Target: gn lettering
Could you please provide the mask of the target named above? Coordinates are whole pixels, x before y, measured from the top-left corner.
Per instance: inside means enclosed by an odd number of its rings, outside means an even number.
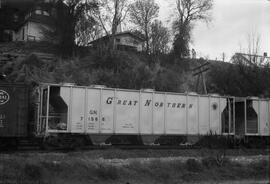
[[[0,114],[0,128],[4,128],[5,118],[6,120],[6,115],[4,114]]]
[[[93,122],[98,122],[99,120],[99,115],[97,110],[90,110],[89,113],[90,116],[88,116],[88,121]],[[105,117],[101,117],[101,121],[105,121]]]

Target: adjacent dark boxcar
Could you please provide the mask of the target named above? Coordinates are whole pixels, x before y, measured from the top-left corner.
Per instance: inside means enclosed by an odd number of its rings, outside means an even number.
[[[7,137],[22,137],[27,136],[28,114],[28,89],[26,85],[20,84],[12,84],[0,83],[0,138]]]

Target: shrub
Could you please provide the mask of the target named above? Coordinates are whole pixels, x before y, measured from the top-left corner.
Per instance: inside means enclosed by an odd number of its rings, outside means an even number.
[[[98,165],[98,167],[96,169],[96,173],[99,178],[106,180],[115,180],[119,178],[119,174],[117,169],[116,167],[107,165],[107,166],[102,165]]]
[[[261,161],[255,163],[251,163],[250,162],[249,167],[253,170],[252,175],[256,176],[260,176],[269,175],[270,161],[268,160],[269,161],[265,160],[261,160]]]
[[[59,173],[62,169],[62,164],[59,163],[61,162],[55,161],[44,161],[42,162],[41,163],[43,168],[47,170],[52,173]]]
[[[42,175],[42,172],[40,167],[36,165],[32,164],[29,164],[27,163],[24,168],[24,172],[27,178],[31,179],[32,180],[37,180],[41,179]]]
[[[197,172],[202,171],[202,166],[200,162],[194,159],[188,159],[185,164],[187,170],[193,172]]]
[[[228,158],[226,157],[225,152],[219,152],[214,155],[206,157],[202,159],[202,165],[207,168],[217,167],[217,166],[221,167],[225,165],[228,165],[230,162]]]
[[[197,146],[205,148],[216,149],[220,148],[225,149],[233,148],[234,146],[234,141],[233,137],[225,136],[221,136],[211,131],[206,135],[201,137],[199,141],[196,143],[196,147]]]
[[[205,157],[207,158],[203,158],[202,161],[202,165],[207,168],[217,167],[215,166],[217,166],[216,159],[213,157]]]
[[[150,169],[155,169],[160,168],[165,166],[165,164],[162,164],[161,160],[157,159],[158,160],[154,160],[150,161],[149,166]]]

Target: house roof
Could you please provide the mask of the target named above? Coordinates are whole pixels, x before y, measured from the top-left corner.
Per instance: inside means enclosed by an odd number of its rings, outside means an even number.
[[[134,33],[130,31],[126,31],[124,32],[116,33],[115,36],[119,36],[128,35],[141,41],[142,43],[145,39],[140,36],[139,35]],[[99,38],[88,43],[90,44],[105,40],[106,40],[110,37],[112,36],[110,35],[106,35],[106,36]]]
[[[254,64],[256,63],[260,65],[265,65],[270,63],[270,57],[257,55],[250,54],[240,53],[234,53],[236,54],[232,57],[240,57],[244,60],[246,64],[250,64],[254,63]]]
[[[21,11],[24,11],[29,9],[29,7],[30,7],[36,2],[38,1],[36,0],[5,0],[3,1],[2,2],[2,6],[4,7],[8,6],[7,7],[18,9]]]
[[[33,22],[38,23],[49,26],[53,26],[53,21],[52,17],[48,16],[34,14],[32,15],[21,24],[20,26],[24,25],[27,22]]]
[[[3,7],[7,7],[17,9],[21,11],[27,11],[33,7],[34,5],[39,4],[50,4],[47,2],[54,3],[58,1],[56,0],[49,0],[51,1],[45,0],[2,0],[1,2],[1,6]]]
[[[34,22],[39,23],[50,26],[52,25],[52,18],[51,16],[39,15],[32,12],[36,10],[41,10],[49,12],[52,8],[52,4],[44,2],[41,0],[5,0],[4,3],[3,8],[0,9],[0,21],[1,19],[0,27],[4,27],[6,29],[11,29],[16,31],[22,27],[25,23],[30,22]],[[14,16],[17,15],[18,19],[15,23],[14,21]],[[30,13],[31,12],[30,16],[27,18],[25,18],[26,15]],[[7,21],[1,21],[3,20],[9,20]]]

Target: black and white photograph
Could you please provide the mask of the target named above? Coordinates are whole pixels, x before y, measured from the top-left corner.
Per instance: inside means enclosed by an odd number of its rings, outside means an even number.
[[[0,184],[270,184],[270,0],[0,0]]]

